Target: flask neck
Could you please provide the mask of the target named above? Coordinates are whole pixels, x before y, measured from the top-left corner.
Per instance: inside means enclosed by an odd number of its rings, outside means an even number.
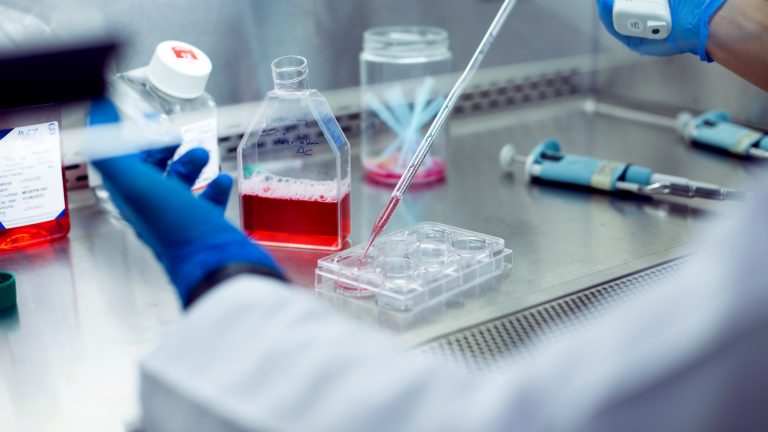
[[[308,89],[308,81],[307,77],[308,73],[307,62],[305,58],[298,56],[285,56],[277,59],[272,62],[272,73],[275,90],[286,91],[303,91]]]
[[[274,89],[282,91],[303,91],[308,89],[306,76],[294,81],[274,81]]]

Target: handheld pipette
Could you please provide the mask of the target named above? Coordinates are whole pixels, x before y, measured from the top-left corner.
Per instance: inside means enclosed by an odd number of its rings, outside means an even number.
[[[398,182],[390,198],[374,224],[371,236],[362,254],[365,256],[378,235],[383,231],[396,208],[428,153],[435,138],[447,121],[464,89],[475,73],[512,9],[516,5],[516,0],[505,0],[464,71],[454,85],[423,139],[407,168]]]
[[[728,112],[724,110],[713,110],[696,115],[686,111],[682,111],[674,118],[630,108],[590,101],[585,104],[585,110],[590,113],[595,112],[614,117],[666,128],[674,128],[683,138],[688,143],[695,146],[714,150],[721,153],[728,154],[747,159],[768,159],[768,134],[758,129],[735,123]]]
[[[676,120],[676,129],[683,137],[689,143],[726,152],[747,158],[768,159],[768,135],[760,131],[733,123],[729,113],[722,110],[712,110],[696,116],[686,111],[679,113]]]
[[[686,178],[654,172],[652,169],[632,164],[575,155],[568,155],[561,152],[560,144],[552,139],[541,143],[527,156],[516,155],[513,144],[508,144],[500,151],[500,163],[505,170],[510,170],[515,162],[525,163],[526,174],[529,179],[537,179],[613,192],[621,191],[650,196],[655,195],[671,195],[689,198],[698,198],[718,200],[741,200],[746,197],[743,192],[711,184],[691,180]]]

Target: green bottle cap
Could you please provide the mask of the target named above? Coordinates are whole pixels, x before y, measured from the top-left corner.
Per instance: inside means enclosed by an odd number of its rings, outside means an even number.
[[[14,307],[16,304],[16,283],[14,275],[10,272],[0,271],[0,311]]]

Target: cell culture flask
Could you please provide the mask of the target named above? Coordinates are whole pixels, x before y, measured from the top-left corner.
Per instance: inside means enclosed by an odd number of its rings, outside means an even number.
[[[60,111],[58,105],[43,105],[34,107],[0,111],[0,252],[22,249],[43,244],[66,237],[70,229],[70,221],[61,142]]]
[[[239,190],[242,228],[250,238],[264,245],[330,250],[339,250],[350,233],[350,161],[349,144],[324,97],[316,90],[308,88],[306,59],[299,56],[285,56],[272,61],[274,89],[268,92],[238,148]]]

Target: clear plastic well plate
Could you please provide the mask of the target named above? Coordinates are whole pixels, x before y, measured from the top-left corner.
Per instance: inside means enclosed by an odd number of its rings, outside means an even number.
[[[410,310],[453,294],[502,273],[511,261],[511,249],[506,249],[503,239],[432,222],[426,222],[379,237],[367,256],[361,259],[364,245],[360,245],[319,260],[316,272],[316,290],[351,297],[374,297],[380,307],[401,310]]]

